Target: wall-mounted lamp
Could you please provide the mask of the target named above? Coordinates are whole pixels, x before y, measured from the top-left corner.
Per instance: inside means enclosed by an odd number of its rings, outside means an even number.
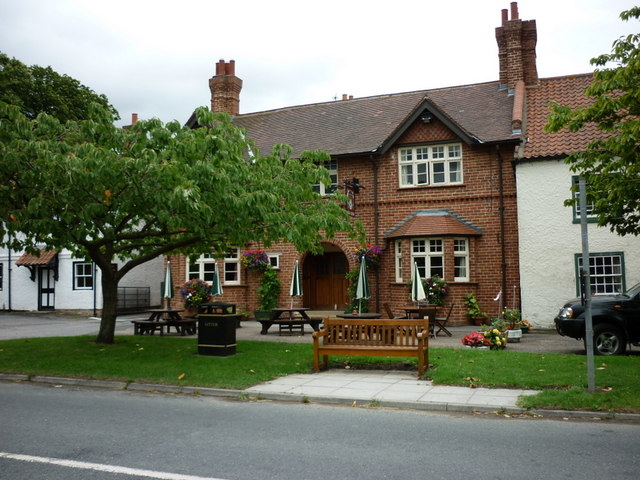
[[[419,118],[425,123],[431,123],[429,122],[433,119],[433,115],[429,112],[426,110],[424,111],[423,111]]]

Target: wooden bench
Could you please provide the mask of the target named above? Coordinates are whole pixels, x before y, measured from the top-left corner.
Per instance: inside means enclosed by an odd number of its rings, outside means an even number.
[[[416,357],[418,361],[418,376],[422,375],[428,367],[428,354],[429,322],[428,318],[420,319],[346,319],[329,317],[324,319],[324,327],[318,332],[313,332],[313,363],[315,372],[320,369],[320,356],[323,355],[323,366],[327,368],[329,355]]]

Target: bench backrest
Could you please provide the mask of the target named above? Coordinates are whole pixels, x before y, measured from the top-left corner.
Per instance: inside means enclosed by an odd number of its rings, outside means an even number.
[[[394,346],[417,346],[419,342],[418,336],[419,332],[429,332],[429,322],[427,318],[419,319],[346,319],[329,317],[324,319],[324,329],[327,333],[324,337],[323,344],[328,345]]]

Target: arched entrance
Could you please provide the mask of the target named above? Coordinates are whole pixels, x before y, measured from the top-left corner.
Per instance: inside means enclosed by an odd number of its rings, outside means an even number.
[[[303,283],[305,307],[317,310],[344,310],[349,302],[348,295],[348,282],[345,277],[349,267],[345,254],[336,245],[324,244],[324,253],[319,255],[307,254],[303,266]]]

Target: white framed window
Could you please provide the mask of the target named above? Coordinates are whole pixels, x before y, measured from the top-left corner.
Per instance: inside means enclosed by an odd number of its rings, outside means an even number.
[[[281,269],[280,268],[280,258],[282,254],[280,253],[267,253],[267,254],[271,267],[277,270]]]
[[[621,293],[625,291],[624,266],[624,254],[620,252],[616,252],[608,253],[594,253],[590,254],[589,259],[590,290],[591,295],[607,295]],[[582,267],[582,254],[576,254],[576,262],[577,270],[576,274],[578,295],[581,295],[580,271]]]
[[[396,282],[403,282],[402,254],[402,243],[399,239],[395,243],[395,250],[394,248],[395,256],[395,272]]]
[[[187,273],[188,280],[198,278],[204,280],[205,282],[212,283],[214,278],[215,264],[217,260],[218,266],[218,270],[220,274],[220,279],[223,284],[240,284],[240,260],[239,249],[234,247],[227,254],[226,258],[216,260],[213,254],[203,254],[194,262],[188,264]]]
[[[194,279],[201,279],[210,284],[213,280],[215,265],[215,259],[213,254],[202,254],[195,262],[188,265],[188,276],[187,280]]]
[[[400,187],[411,187],[429,185],[440,185],[459,184],[463,182],[462,159],[462,149],[460,144],[449,144],[429,146],[399,148],[399,171]]]
[[[3,268],[4,264],[2,263],[0,263],[0,291],[4,290],[3,289],[3,284],[4,272]]]
[[[229,250],[226,254],[224,261],[224,267],[223,278],[225,284],[240,284],[241,279],[240,274],[241,269],[240,266],[240,252],[239,248],[235,247]]]
[[[73,290],[92,290],[94,282],[93,279],[93,263],[81,262],[73,262]]]
[[[442,239],[414,239],[412,242],[412,261],[416,262],[421,277],[424,279],[437,275],[444,279],[444,245]]]
[[[322,163],[322,166],[326,168],[329,172],[329,175],[331,180],[331,184],[327,186],[327,185],[320,183],[313,186],[314,190],[322,196],[329,195],[336,191],[338,184],[338,164],[336,159],[332,159]]]
[[[468,239],[464,238],[454,238],[454,281],[469,281],[469,256]]]

